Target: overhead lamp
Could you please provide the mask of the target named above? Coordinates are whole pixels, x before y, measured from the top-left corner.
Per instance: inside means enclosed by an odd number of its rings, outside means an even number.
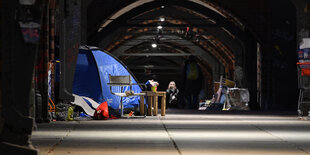
[[[164,17],[160,17],[159,19],[162,23],[163,21],[164,23],[165,19]]]
[[[161,9],[164,9],[165,7],[166,6],[161,6]]]
[[[164,28],[160,25],[156,27],[158,28],[156,29],[160,29]]]
[[[151,46],[154,48],[158,47],[157,46],[157,44],[153,43]]]

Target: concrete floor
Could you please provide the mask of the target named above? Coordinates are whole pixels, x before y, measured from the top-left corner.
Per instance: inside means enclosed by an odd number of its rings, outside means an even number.
[[[282,155],[289,154],[293,155],[304,154],[310,154],[310,121],[298,119],[296,115],[271,115],[264,113],[254,112],[250,113],[236,112],[223,112],[219,113],[203,111],[183,110],[174,110],[168,109],[166,117],[156,116],[151,116],[141,119],[123,119],[100,121],[95,120],[89,121],[55,122],[47,124],[38,124],[38,129],[32,133],[32,141],[34,146],[40,150],[40,154],[53,154],[57,155],[66,154],[82,155],[103,154],[113,155],[116,154],[123,154],[127,155],[134,154],[167,154],[171,155],[176,154],[188,155],[197,154],[231,154],[255,154],[264,155],[277,154]]]

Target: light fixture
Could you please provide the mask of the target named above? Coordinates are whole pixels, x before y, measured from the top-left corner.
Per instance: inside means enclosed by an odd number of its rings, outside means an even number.
[[[164,17],[160,17],[159,19],[162,23],[163,21],[164,23],[165,19]]]
[[[166,8],[164,7],[166,6],[161,6],[162,9]]]
[[[156,29],[160,29],[164,28],[160,25],[156,27],[158,28]]]
[[[154,48],[158,47],[157,46],[157,44],[153,43],[151,46]]]

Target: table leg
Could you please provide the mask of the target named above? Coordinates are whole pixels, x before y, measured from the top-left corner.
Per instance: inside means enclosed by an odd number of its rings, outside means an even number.
[[[158,96],[156,96],[158,95],[154,96],[154,101],[155,99],[154,104],[154,116],[157,116],[158,112]]]
[[[150,116],[152,116],[152,112],[153,102],[153,96],[149,96],[148,99],[148,111],[147,115]]]
[[[140,115],[143,116],[144,116],[144,96],[140,96],[140,105],[139,103]]]
[[[165,113],[166,109],[166,95],[163,95],[161,101],[161,116],[165,116],[165,115],[166,111]]]

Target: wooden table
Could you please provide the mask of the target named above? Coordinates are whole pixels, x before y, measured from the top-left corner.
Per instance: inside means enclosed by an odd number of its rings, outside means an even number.
[[[140,103],[139,108],[140,106],[140,115],[144,115],[145,114],[144,107],[144,98],[145,96],[148,97],[148,108],[147,112],[148,116],[157,116],[158,112],[158,96],[161,96],[161,116],[165,116],[166,104],[166,92],[164,91],[159,91],[155,92],[149,91],[144,91],[140,93],[146,93],[146,95],[144,96],[140,96]]]

